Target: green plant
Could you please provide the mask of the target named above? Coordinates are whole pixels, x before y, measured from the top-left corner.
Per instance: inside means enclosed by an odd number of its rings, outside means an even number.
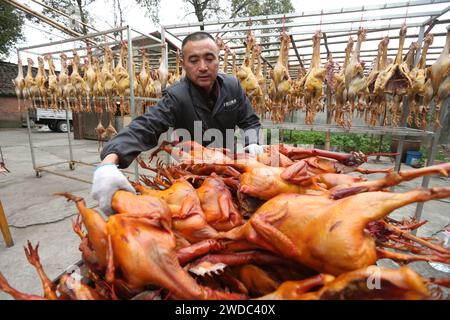
[[[391,140],[390,138],[383,138],[380,149],[380,137],[370,136],[366,134],[344,134],[336,133],[331,135],[331,146],[335,146],[340,150],[347,152],[354,151],[360,151],[366,154],[380,152],[389,152],[390,148]],[[316,147],[325,145],[325,133],[308,131],[292,131],[292,133],[288,131],[284,131],[284,142],[290,144],[314,144]]]
[[[438,148],[436,153],[435,160],[445,162],[450,162],[450,150],[443,145],[441,145],[436,148]],[[420,161],[419,162],[421,166],[425,166],[428,160],[429,151],[429,147],[422,146],[420,150],[421,154],[422,152],[422,157]]]

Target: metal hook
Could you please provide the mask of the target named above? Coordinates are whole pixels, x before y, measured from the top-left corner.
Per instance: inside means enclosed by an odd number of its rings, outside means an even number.
[[[320,20],[319,31],[321,31],[322,24],[323,14],[323,8],[321,11]]]
[[[406,20],[408,16],[409,7],[410,5],[410,1],[408,1],[406,8],[405,16],[404,21],[405,24],[406,22]]]
[[[391,19],[389,19],[388,30],[387,31],[387,35],[385,36],[389,37],[390,30],[391,24]]]
[[[363,27],[362,26],[362,24],[364,13],[364,6],[362,7],[361,16],[359,28]]]

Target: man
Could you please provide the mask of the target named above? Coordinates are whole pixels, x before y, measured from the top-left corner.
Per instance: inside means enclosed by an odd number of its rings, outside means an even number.
[[[205,137],[207,129],[213,129],[222,135],[219,140],[216,135],[214,140],[222,141],[222,145],[213,145],[217,147],[231,147],[227,134],[237,126],[247,132],[244,151],[254,154],[260,153],[264,150],[258,143],[258,131],[260,127],[260,122],[238,80],[234,77],[223,74],[218,74],[219,64],[219,49],[211,35],[205,32],[195,32],[184,39],[182,44],[181,65],[185,71],[186,77],[165,90],[162,99],[142,116],[138,117],[105,145],[101,153],[102,162],[96,169],[94,173],[92,192],[93,198],[99,201],[100,209],[107,215],[112,214],[111,201],[113,194],[120,189],[136,192],[118,168],[127,168],[139,154],[156,146],[160,135],[167,131],[169,127],[187,130],[192,140],[198,140],[195,130],[200,122],[201,140]],[[210,141],[196,141],[206,146],[210,145]]]

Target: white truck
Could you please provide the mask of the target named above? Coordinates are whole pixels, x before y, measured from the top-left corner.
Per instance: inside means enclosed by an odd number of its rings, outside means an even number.
[[[55,111],[51,109],[36,108],[29,110],[30,120],[30,126],[32,127],[39,124],[46,125],[53,131],[58,132],[67,132],[68,130],[66,116],[66,110],[59,111]],[[72,130],[72,111],[68,111],[68,116],[71,128]]]

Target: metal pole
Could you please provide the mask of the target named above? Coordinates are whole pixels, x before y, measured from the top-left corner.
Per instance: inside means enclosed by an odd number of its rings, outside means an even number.
[[[419,33],[418,40],[419,47],[414,58],[413,68],[414,67],[416,66],[418,62],[420,57],[423,40],[424,38],[425,26],[421,26],[420,29]]]
[[[165,38],[165,30],[164,26],[161,26],[161,32],[160,30],[161,38],[161,55],[164,60],[165,65],[168,66],[168,53],[167,46]],[[166,164],[170,164],[171,158],[169,154],[167,152],[164,161]],[[170,139],[170,135],[168,135],[168,139]]]
[[[433,165],[437,152],[437,148],[441,132],[441,128],[438,128],[432,138],[431,144],[431,148],[427,162],[427,166]],[[441,120],[446,119],[449,112],[449,106],[450,98],[447,98],[443,104],[441,110],[445,112],[441,112]],[[424,204],[423,202],[419,202],[416,207],[415,215],[414,218],[418,221],[420,221],[423,208]],[[430,176],[425,176],[422,181],[421,188],[428,188],[430,180]],[[416,235],[417,229],[411,232]]]
[[[31,156],[32,160],[33,168],[36,172],[37,177],[38,175],[38,171],[36,171],[36,164],[34,150],[32,139],[31,129],[30,124],[29,110],[27,110],[27,129],[29,141],[30,148],[31,152]]]
[[[27,125],[27,131],[29,142],[30,149],[31,153],[31,157],[33,166],[34,171],[35,170],[37,178],[38,177],[40,177],[39,173],[36,169],[36,163],[32,138],[31,128],[30,124],[29,109],[27,109],[25,104],[26,104],[24,99],[23,104],[24,106],[26,111],[27,117],[26,115]],[[20,61],[20,53],[19,49],[16,48],[18,61],[19,59]]]
[[[129,25],[127,27],[127,31],[128,53],[128,70],[130,77],[130,105],[131,115],[132,121],[136,116],[136,112],[134,87],[133,70],[133,57],[132,38],[131,29]],[[138,163],[135,159],[134,163],[134,167],[135,181],[139,183],[139,168]]]
[[[406,136],[402,135],[400,137],[399,135],[399,140],[397,146],[397,151],[398,155],[396,156],[395,157],[395,168],[394,170],[399,173],[402,163],[403,143],[405,137]],[[406,118],[408,115],[408,99],[407,97],[403,97],[403,101],[402,106],[403,106],[402,110],[402,114],[401,127],[404,127],[406,123]],[[392,190],[394,190],[394,187],[392,187]]]
[[[79,41],[90,38],[108,34],[110,33],[117,32],[127,29],[124,27],[119,27],[121,28],[116,28],[108,30],[101,32],[88,34],[83,36],[75,37],[68,39],[51,42],[41,44],[18,48],[19,51],[27,50],[31,49],[44,47],[58,45],[71,42]]]
[[[74,21],[77,23],[81,24],[84,26],[97,32],[99,32],[99,30],[98,30],[91,25],[88,24],[76,19],[75,20],[73,16],[70,16],[63,12],[58,10],[57,9],[47,5],[39,0],[30,0],[42,6],[47,9]],[[110,38],[114,40],[116,40],[111,36],[107,36]]]
[[[69,147],[69,154],[70,158],[69,167],[72,171],[74,169],[73,156],[72,144],[71,139],[71,133],[70,126],[69,113],[67,108],[65,109],[67,126],[67,132]]]
[[[394,171],[399,172],[401,167],[401,161],[405,136],[400,136],[399,139],[397,149],[397,153],[400,153],[396,157],[395,167]],[[402,100],[402,107],[401,126],[402,128],[406,127],[407,116],[409,112],[409,106],[408,97],[404,96]],[[394,191],[396,187],[392,187],[391,190]]]
[[[144,32],[138,30],[134,28],[131,29],[131,30],[142,35],[143,36],[151,39],[156,41],[157,42],[161,42],[161,39],[158,39],[158,38]]]

